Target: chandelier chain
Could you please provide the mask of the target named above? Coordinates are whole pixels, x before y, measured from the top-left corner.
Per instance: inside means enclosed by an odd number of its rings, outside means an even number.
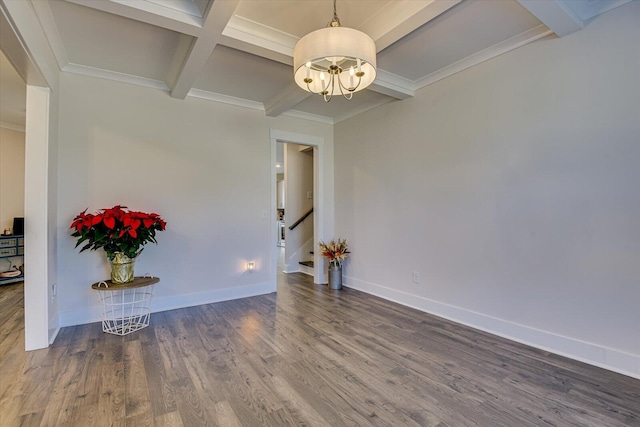
[[[333,0],[333,18],[327,25],[327,27],[339,27],[341,26],[340,21],[337,15],[336,2],[336,0]]]

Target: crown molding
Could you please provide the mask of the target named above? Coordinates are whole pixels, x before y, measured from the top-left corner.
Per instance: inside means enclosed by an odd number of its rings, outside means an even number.
[[[313,121],[321,123],[333,125],[335,122],[333,118],[326,116],[319,115],[305,112],[297,110],[288,110],[280,115],[287,116],[307,120]]]
[[[203,99],[240,107],[252,109],[254,110],[265,111],[263,104],[259,102],[249,100],[226,95],[199,89],[191,89],[187,95],[189,97]]]
[[[405,99],[414,96],[414,89],[415,83],[412,81],[381,69],[377,69],[376,72],[376,78],[372,84],[367,89],[389,96],[399,99]]]
[[[69,60],[61,37],[49,2],[47,1],[33,1],[31,2],[43,30],[46,36],[49,45],[53,53],[59,68],[61,71],[69,62]]]
[[[293,57],[293,49],[299,38],[292,35],[262,24],[234,14],[229,20],[226,26],[222,32],[222,35],[243,42],[271,51],[291,57]]]
[[[275,117],[290,109],[304,100],[311,96],[311,93],[303,90],[293,81],[286,88],[264,103],[267,116]]]
[[[25,133],[25,125],[17,124],[6,122],[0,121],[0,128],[2,128],[6,129],[23,133]]]
[[[64,72],[100,78],[146,87],[157,89],[167,92],[170,91],[166,83],[162,81],[132,75],[118,72],[101,69],[77,64],[69,63],[61,70]]]
[[[445,78],[498,56],[552,34],[554,32],[542,24],[534,28],[483,50],[467,57],[422,78],[414,82],[414,88],[416,91]]]
[[[202,18],[158,3],[142,0],[65,0],[71,3],[99,10],[156,26],[189,35],[197,37],[201,35],[203,22]]]

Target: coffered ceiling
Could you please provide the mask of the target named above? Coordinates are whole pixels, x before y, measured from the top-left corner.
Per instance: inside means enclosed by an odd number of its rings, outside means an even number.
[[[563,36],[581,28],[596,15],[630,0],[337,0],[337,11],[343,26],[359,29],[374,38],[378,52],[378,72],[376,81],[369,89],[359,92],[349,101],[337,97],[327,104],[318,96],[309,94],[293,84],[292,54],[296,41],[307,33],[326,26],[332,17],[333,5],[331,0],[24,0],[32,3],[61,71],[88,75],[150,87],[167,92],[168,96],[181,99],[191,96],[263,110],[269,117],[284,114],[329,123],[335,123],[384,103],[409,98],[420,88],[496,56],[545,37]]]

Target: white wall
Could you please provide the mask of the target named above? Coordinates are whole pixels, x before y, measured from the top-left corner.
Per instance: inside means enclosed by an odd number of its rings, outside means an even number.
[[[263,217],[274,205],[271,191],[272,177],[270,128],[323,137],[332,152],[332,126],[291,118],[267,118],[263,112],[197,99],[177,100],[160,91],[104,80],[62,73],[61,77],[59,146],[58,159],[58,271],[60,323],[64,325],[99,320],[96,298],[88,285],[109,276],[104,252],[78,253],[68,229],[71,220],[79,212],[88,207],[90,211],[119,204],[138,210],[157,212],[167,220],[167,231],[158,234],[159,246],[148,245],[136,264],[136,274],[150,273],[162,278],[155,290],[153,309],[159,310],[275,291],[275,271],[270,271],[276,213]],[[250,273],[244,271],[248,260],[256,262],[256,272]]]
[[[293,230],[288,229],[292,225],[313,207],[313,199],[307,199],[307,192],[313,192],[313,179],[314,175],[313,166],[313,151],[304,152],[300,151],[301,146],[296,144],[285,144],[285,198],[286,202],[285,217],[285,231],[286,235],[285,250],[285,265],[288,272],[300,271],[300,261],[307,261],[313,259],[309,253],[310,249],[306,244],[311,238],[311,248],[313,248],[314,217],[313,213]]]
[[[13,228],[13,217],[24,217],[24,194],[25,152],[25,133],[0,127],[0,232],[2,232],[7,228]]]
[[[597,18],[584,29],[564,38],[537,42],[428,86],[410,100],[389,104],[335,126],[336,235],[347,237],[353,253],[345,268],[346,284],[440,315],[569,356],[640,377],[640,309],[640,79],[640,2],[633,2]],[[412,271],[420,272],[421,284],[412,283]]]

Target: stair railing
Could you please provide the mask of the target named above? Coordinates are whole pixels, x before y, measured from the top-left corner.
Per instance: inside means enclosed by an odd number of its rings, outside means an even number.
[[[289,230],[293,230],[294,229],[301,223],[312,213],[313,213],[313,208],[312,208],[304,214],[293,224],[289,227],[288,226]]]

